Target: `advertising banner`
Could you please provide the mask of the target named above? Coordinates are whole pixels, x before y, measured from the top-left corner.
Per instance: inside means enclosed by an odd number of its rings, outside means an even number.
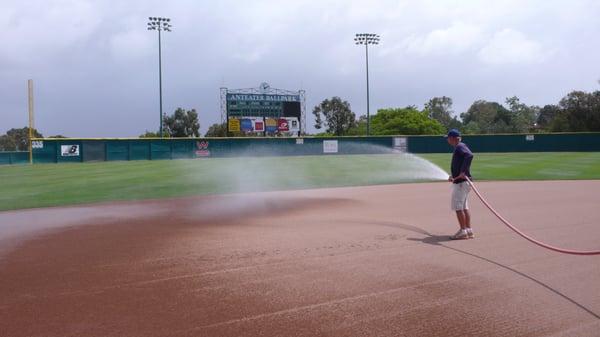
[[[300,131],[300,127],[299,122],[297,118],[288,118],[289,130],[291,132],[296,132]]]
[[[253,121],[254,120],[245,118],[246,119],[241,119],[241,130],[244,132],[249,132],[253,131]]]
[[[336,140],[324,140],[323,143],[323,153],[338,153],[338,141]]]
[[[282,118],[278,120],[278,131],[286,132],[289,131],[289,124],[287,120]]]
[[[393,148],[398,151],[403,152],[403,153],[408,152],[407,139],[406,137],[394,137],[393,140]]]
[[[240,121],[239,119],[231,118],[228,122],[228,128],[230,132],[240,132]]]
[[[196,152],[195,150],[196,157],[209,157],[211,153],[210,154],[209,146],[209,142],[207,141],[197,141],[196,144]]]
[[[61,156],[66,157],[75,156],[80,156],[79,145],[61,145]]]
[[[266,127],[266,131],[270,133],[273,133],[277,132],[278,126],[277,120],[272,118],[267,118],[265,121]]]
[[[260,119],[255,119],[254,122],[254,130],[258,132],[262,132],[265,131],[265,127],[263,119],[262,118]]]

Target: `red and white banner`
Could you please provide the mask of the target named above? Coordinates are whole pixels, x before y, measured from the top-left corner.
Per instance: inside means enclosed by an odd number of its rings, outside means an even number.
[[[289,123],[287,119],[284,119],[282,118],[278,120],[278,131],[286,132],[289,131]]]
[[[261,117],[261,119],[255,119],[254,122],[254,131],[258,132],[262,132],[265,131],[265,126],[264,121]]]
[[[196,144],[196,152],[195,150],[196,157],[209,157],[211,154],[209,148],[209,142],[207,141],[197,141]]]

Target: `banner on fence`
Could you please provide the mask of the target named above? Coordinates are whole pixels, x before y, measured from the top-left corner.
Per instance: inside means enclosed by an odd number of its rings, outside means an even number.
[[[80,152],[79,145],[61,145],[61,156],[64,157],[79,156],[80,154]]]

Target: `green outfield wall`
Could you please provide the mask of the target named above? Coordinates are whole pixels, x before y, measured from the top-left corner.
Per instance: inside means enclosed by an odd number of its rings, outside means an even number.
[[[462,140],[470,147],[473,152],[595,152],[600,151],[600,133],[562,133],[558,134],[535,134],[525,135],[521,134],[501,135],[465,135]],[[440,142],[440,137],[430,136],[410,136],[408,140],[408,147],[410,152],[415,153],[442,153],[450,151],[446,142]]]
[[[33,150],[33,157],[34,163],[51,163],[76,162],[126,160],[162,160],[192,158],[218,157],[255,156],[281,156],[355,154],[369,154],[388,153],[392,151],[392,137],[343,137],[341,138],[205,138],[161,139],[36,139],[36,145]]]
[[[451,148],[442,136],[375,136],[371,137],[336,137],[326,138],[316,137],[294,138],[227,138],[117,139],[36,139],[33,143],[33,163],[53,163],[103,161],[151,160],[165,160],[189,158],[255,156],[287,156],[353,154],[381,154],[396,151],[404,151],[414,153],[450,153]],[[600,151],[600,133],[498,135],[466,135],[463,140],[475,152],[559,152],[564,151],[573,152]],[[28,161],[27,152],[0,153],[0,164],[24,163]]]
[[[29,163],[29,153],[28,151],[24,152],[20,151],[16,151],[12,152],[0,152],[0,165],[15,164],[22,164]]]

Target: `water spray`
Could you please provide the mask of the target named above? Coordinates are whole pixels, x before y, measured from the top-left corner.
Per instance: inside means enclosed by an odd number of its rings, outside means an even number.
[[[467,177],[467,181],[472,188],[475,193],[485,206],[501,221],[508,227],[522,237],[531,242],[544,248],[554,251],[566,254],[579,255],[600,255],[600,251],[582,251],[566,249],[555,247],[537,240],[527,235],[521,231],[500,215],[487,201],[480,193],[471,179]]]

